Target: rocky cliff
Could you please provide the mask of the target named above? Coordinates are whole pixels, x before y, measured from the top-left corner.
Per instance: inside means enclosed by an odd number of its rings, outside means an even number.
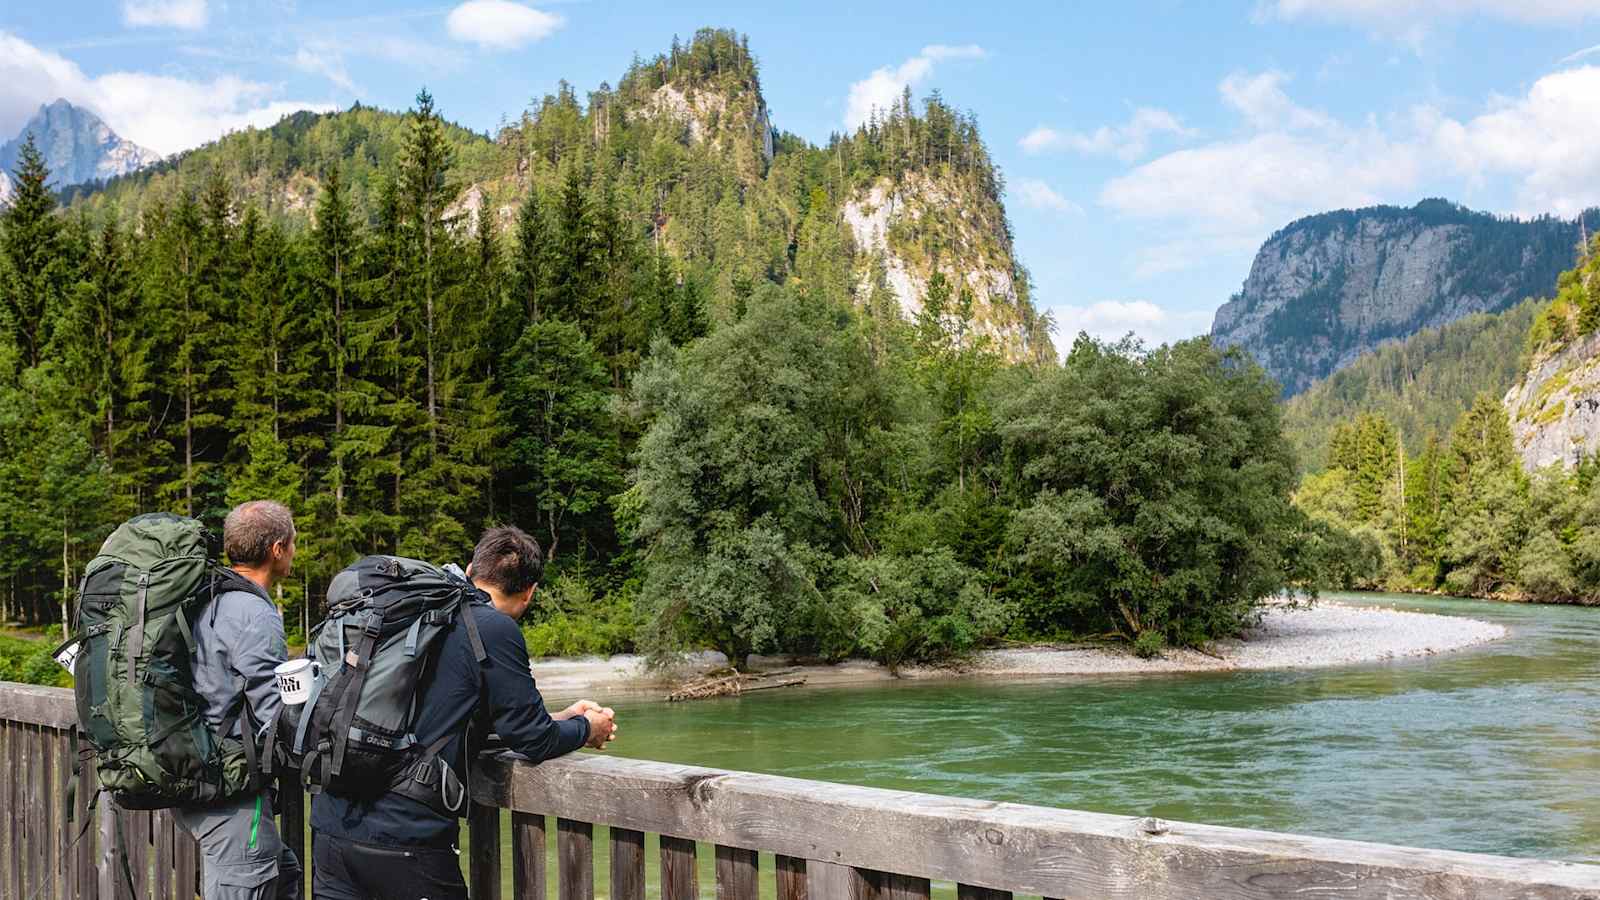
[[[1510,419],[1514,443],[1526,469],[1532,470],[1554,463],[1571,466],[1584,456],[1592,456],[1600,446],[1600,334],[1591,334],[1568,344],[1556,352],[1535,359],[1527,374],[1505,394],[1504,404]]]
[[[1570,466],[1600,450],[1600,237],[1593,238],[1578,266],[1561,274],[1556,284],[1556,296],[1534,322],[1526,341],[1531,359],[1524,374],[1503,398],[1511,426],[1514,443],[1526,469],[1532,470],[1555,463]]]
[[[160,161],[161,155],[121,138],[96,115],[59,98],[52,103],[42,106],[16,137],[0,147],[0,168],[8,172],[14,171],[25,139],[31,133],[51,174],[50,185],[54,188],[111,178],[126,174]]]
[[[897,185],[885,176],[858,190],[842,207],[843,220],[850,230],[857,252],[858,295],[867,296],[879,267],[905,314],[911,318],[921,311],[929,280],[935,271],[942,272],[957,293],[966,288],[973,297],[974,323],[979,331],[990,336],[1007,359],[1030,358],[1039,348],[1030,343],[1029,325],[1032,308],[1022,294],[1002,209],[948,172],[912,172]],[[930,253],[928,237],[936,235],[937,251]]]
[[[1381,343],[1451,322],[1472,313],[1500,311],[1529,296],[1547,296],[1559,273],[1571,265],[1580,230],[1579,222],[1543,217],[1529,221],[1499,218],[1436,199],[1409,208],[1383,207],[1327,213],[1294,222],[1271,237],[1259,251],[1241,290],[1217,311],[1211,335],[1223,345],[1243,345],[1283,386],[1286,395],[1295,395]]]

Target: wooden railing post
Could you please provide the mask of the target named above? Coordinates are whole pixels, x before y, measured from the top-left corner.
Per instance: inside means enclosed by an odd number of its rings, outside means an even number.
[[[515,900],[546,900],[547,856],[546,824],[544,815],[514,812],[512,818],[513,844],[513,888]]]
[[[716,856],[716,900],[758,900],[758,851],[718,844],[715,848]]]
[[[699,900],[696,841],[661,834],[660,839],[660,875],[662,900]]]
[[[645,861],[644,857],[645,835],[640,831],[611,827],[609,831],[610,891],[610,900],[645,900]]]
[[[808,900],[807,884],[807,862],[804,858],[782,855],[777,855],[775,859],[777,900]]]
[[[499,836],[500,812],[498,807],[488,806],[473,802],[468,812],[470,893],[473,900],[501,900],[501,860]]]
[[[594,900],[594,877],[592,825],[586,822],[562,818],[557,821],[558,868],[559,900]]]

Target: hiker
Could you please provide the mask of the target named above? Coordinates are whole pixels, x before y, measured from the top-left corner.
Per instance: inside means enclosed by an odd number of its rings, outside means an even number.
[[[473,587],[440,646],[430,674],[419,688],[413,733],[423,761],[413,767],[420,777],[368,798],[339,793],[331,788],[313,797],[313,895],[319,900],[396,900],[464,898],[468,896],[458,861],[458,815],[464,811],[467,766],[481,746],[484,731],[493,730],[506,747],[536,762],[563,755],[585,746],[603,750],[616,733],[613,711],[585,699],[551,716],[531,677],[527,647],[517,622],[530,605],[544,566],[541,548],[533,538],[513,526],[499,526],[483,533],[465,574]],[[434,760],[451,770],[424,785],[420,776],[428,774]],[[454,799],[440,784],[455,784]]]
[[[221,737],[233,737],[259,747],[265,729],[279,716],[280,700],[273,669],[287,659],[284,623],[268,592],[291,571],[296,535],[291,512],[278,502],[263,500],[243,503],[226,515],[222,547],[237,578],[230,580],[193,625],[194,654],[193,667],[194,688],[205,701],[205,722]],[[217,803],[180,807],[175,820],[199,842],[204,858],[204,900],[287,900],[301,896],[302,869],[292,850],[282,843],[274,825],[271,789],[265,787]]]

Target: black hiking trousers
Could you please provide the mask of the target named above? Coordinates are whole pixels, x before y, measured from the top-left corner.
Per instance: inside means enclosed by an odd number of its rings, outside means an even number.
[[[459,865],[457,852],[452,848],[394,847],[367,844],[315,832],[313,836],[314,870],[312,892],[313,900],[467,900],[468,893]]]

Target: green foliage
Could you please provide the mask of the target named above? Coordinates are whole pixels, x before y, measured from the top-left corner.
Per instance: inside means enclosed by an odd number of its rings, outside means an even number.
[[[970,651],[984,638],[999,632],[1006,622],[1006,609],[984,589],[973,571],[958,561],[950,550],[942,547],[911,555],[881,555],[869,558],[849,556],[840,561],[830,599],[856,627],[846,632],[854,638],[853,650],[873,657],[893,670],[908,660],[942,660]]]
[[[632,652],[638,627],[633,592],[625,589],[603,596],[597,596],[592,582],[581,575],[563,573],[539,590],[531,623],[522,626],[531,656],[577,657],[582,656],[601,656]]]
[[[57,687],[71,687],[73,678],[50,655],[50,651],[59,640],[59,627],[52,632],[48,631],[42,639],[30,639],[0,635],[0,680]]]
[[[1284,425],[1304,470],[1317,471],[1329,465],[1328,452],[1335,427],[1367,413],[1391,422],[1407,452],[1413,452],[1432,434],[1446,434],[1459,414],[1483,391],[1502,397],[1528,367],[1522,346],[1532,324],[1548,305],[1538,300],[1527,300],[1500,313],[1471,315],[1439,328],[1422,330],[1399,341],[1384,344],[1285,403]]]
[[[1061,369],[1046,373],[1002,405],[997,418],[1020,484],[1032,498],[1020,504],[1006,539],[1030,579],[1047,588],[1048,604],[1024,609],[1023,616],[1038,628],[1065,621],[1090,632],[1112,631],[1133,640],[1146,631],[1159,631],[1173,644],[1193,645],[1236,631],[1251,621],[1262,599],[1286,587],[1286,566],[1305,523],[1287,497],[1293,482],[1293,456],[1281,432],[1274,385],[1236,351],[1218,352],[1205,337],[1146,352],[1134,345],[1107,346],[1080,336]]]

